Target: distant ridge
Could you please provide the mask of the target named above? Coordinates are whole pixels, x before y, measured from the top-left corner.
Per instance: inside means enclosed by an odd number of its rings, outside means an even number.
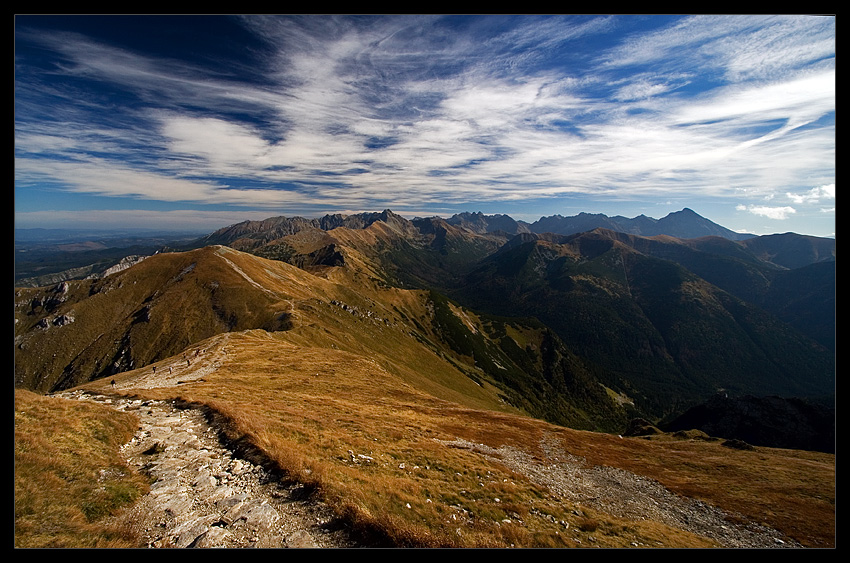
[[[688,208],[671,213],[661,219],[655,219],[642,215],[632,218],[585,213],[567,217],[556,215],[541,218],[532,223],[516,220],[505,214],[486,215],[481,212],[465,212],[456,214],[444,220],[447,224],[465,229],[476,234],[500,233],[511,235],[527,233],[569,235],[590,231],[599,228],[646,237],[664,235],[685,239],[716,236],[735,241],[751,239],[754,235],[738,233],[713,222]],[[205,244],[224,244],[240,238],[272,240],[293,234],[307,228],[313,228],[327,231],[339,227],[363,229],[380,220],[396,230],[416,230],[415,223],[425,220],[420,217],[410,221],[388,209],[381,212],[370,212],[347,215],[329,214],[319,218],[309,219],[301,217],[274,217],[259,221],[246,221],[220,229],[200,240]]]
[[[381,212],[371,212],[348,215],[336,214],[329,214],[319,218],[310,219],[302,217],[289,217],[283,216],[273,217],[258,221],[248,220],[219,229],[196,242],[195,247],[218,244],[227,245],[238,239],[251,239],[256,243],[272,241],[308,229],[316,229],[327,231],[340,227],[344,227],[352,229],[365,229],[379,220],[394,230],[402,232],[406,231],[411,232],[415,230],[411,222],[387,209]]]
[[[521,221],[517,221],[507,215],[500,214],[494,215],[485,215],[480,212],[472,213],[468,212],[452,215],[446,222],[452,225],[462,227],[473,232],[481,234],[501,231],[511,234],[519,234],[532,232],[527,223]]]
[[[688,207],[680,211],[671,213],[659,220],[642,215],[631,219],[621,216],[609,217],[603,214],[593,214],[583,213],[570,217],[563,217],[559,215],[544,217],[528,225],[530,231],[538,234],[547,233],[569,235],[592,230],[598,228],[603,228],[619,232],[647,237],[651,236],[666,235],[684,239],[700,238],[706,236],[717,236],[732,240],[747,240],[755,235],[738,233],[717,224],[701,216]]]

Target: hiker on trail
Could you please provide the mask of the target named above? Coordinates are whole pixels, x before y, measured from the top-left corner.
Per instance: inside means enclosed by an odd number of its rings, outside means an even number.
[[[157,372],[156,371],[156,366],[153,366],[153,373]]]
[[[111,380],[111,386],[114,388],[116,384],[115,380],[113,380],[115,379]]]
[[[173,371],[173,369],[170,365],[169,370],[170,375]]]

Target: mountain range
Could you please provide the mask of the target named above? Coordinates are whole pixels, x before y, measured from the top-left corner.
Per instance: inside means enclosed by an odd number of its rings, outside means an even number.
[[[437,396],[498,409],[509,408],[567,426],[615,432],[633,415],[657,420],[674,416],[719,392],[819,399],[833,397],[835,382],[835,240],[791,234],[744,238],[686,209],[659,220],[583,214],[568,218],[553,216],[528,225],[503,215],[464,214],[408,220],[390,211],[318,218],[278,217],[235,224],[202,237],[180,252],[165,251],[109,276],[16,290],[15,385],[45,393],[144,366],[177,354],[193,343],[217,334],[256,329],[286,334],[292,339],[361,354],[393,366],[407,380]]]
[[[686,239],[708,236],[717,236],[733,240],[747,240],[755,235],[738,233],[717,224],[699,215],[687,207],[680,211],[671,213],[659,220],[642,215],[632,218],[620,216],[609,217],[603,214],[591,214],[582,212],[577,215],[565,217],[560,215],[543,217],[532,223],[517,221],[506,215],[485,215],[481,213],[459,213],[449,218],[446,222],[480,233],[503,231],[513,234],[526,233],[548,233],[569,235],[601,228],[635,235],[648,236],[666,235]]]
[[[87,539],[114,520],[88,518],[90,501],[133,503],[122,482],[133,473],[116,455],[93,454],[127,441],[137,423],[109,405],[132,404],[145,411],[158,399],[172,406],[174,417],[197,407],[232,454],[234,472],[245,458],[262,467],[264,486],[279,503],[282,488],[299,492],[296,502],[321,500],[333,516],[314,530],[346,529],[372,545],[423,547],[834,547],[835,541],[835,240],[789,234],[742,238],[637,234],[599,225],[577,232],[535,232],[538,226],[480,213],[406,219],[388,211],[316,218],[280,217],[244,222],[192,239],[125,240],[122,252],[99,237],[15,245],[35,257],[24,266],[50,282],[15,287],[15,480],[16,536],[56,546],[56,527],[70,523],[75,538]],[[687,210],[677,214],[679,228],[704,229],[712,223]],[[181,488],[170,499],[164,482],[151,485],[151,494],[175,507],[186,494]],[[228,508],[248,493],[223,479]],[[206,490],[205,469],[199,466],[191,491]],[[166,443],[159,442],[142,454],[150,465]],[[130,526],[119,531],[132,546],[140,542]],[[195,529],[199,519],[187,514],[179,527]],[[157,428],[143,431],[144,440],[162,440]],[[80,513],[49,509],[67,501]],[[81,408],[90,395],[103,403]],[[51,273],[51,255],[61,262]]]

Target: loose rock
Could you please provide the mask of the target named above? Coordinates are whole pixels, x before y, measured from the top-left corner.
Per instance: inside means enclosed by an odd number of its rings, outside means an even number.
[[[98,401],[120,410],[134,412],[140,418],[140,426],[133,439],[121,449],[130,466],[152,477],[150,492],[119,518],[137,530],[146,547],[209,548],[256,547],[260,548],[359,547],[342,527],[330,529],[320,523],[334,521],[332,512],[319,501],[301,494],[300,485],[282,482],[279,478],[247,460],[235,458],[221,443],[201,412],[195,409],[181,409],[165,401],[111,398],[86,392],[76,391],[58,394],[65,398]]]

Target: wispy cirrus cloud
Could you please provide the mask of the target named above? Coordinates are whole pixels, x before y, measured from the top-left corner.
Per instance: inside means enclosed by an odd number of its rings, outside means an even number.
[[[798,193],[834,182],[834,18],[711,16],[687,18],[599,17],[291,17],[249,16],[236,19],[240,31],[253,39],[251,49],[235,52],[226,59],[185,57],[185,50],[148,49],[77,32],[43,34],[25,27],[17,38],[53,56],[29,65],[30,51],[18,56],[16,80],[16,182],[20,189],[47,180],[72,192],[161,201],[283,209],[315,207],[317,211],[395,206],[401,211],[448,205],[584,196],[599,198],[684,197],[692,193],[734,200],[742,194]]]

